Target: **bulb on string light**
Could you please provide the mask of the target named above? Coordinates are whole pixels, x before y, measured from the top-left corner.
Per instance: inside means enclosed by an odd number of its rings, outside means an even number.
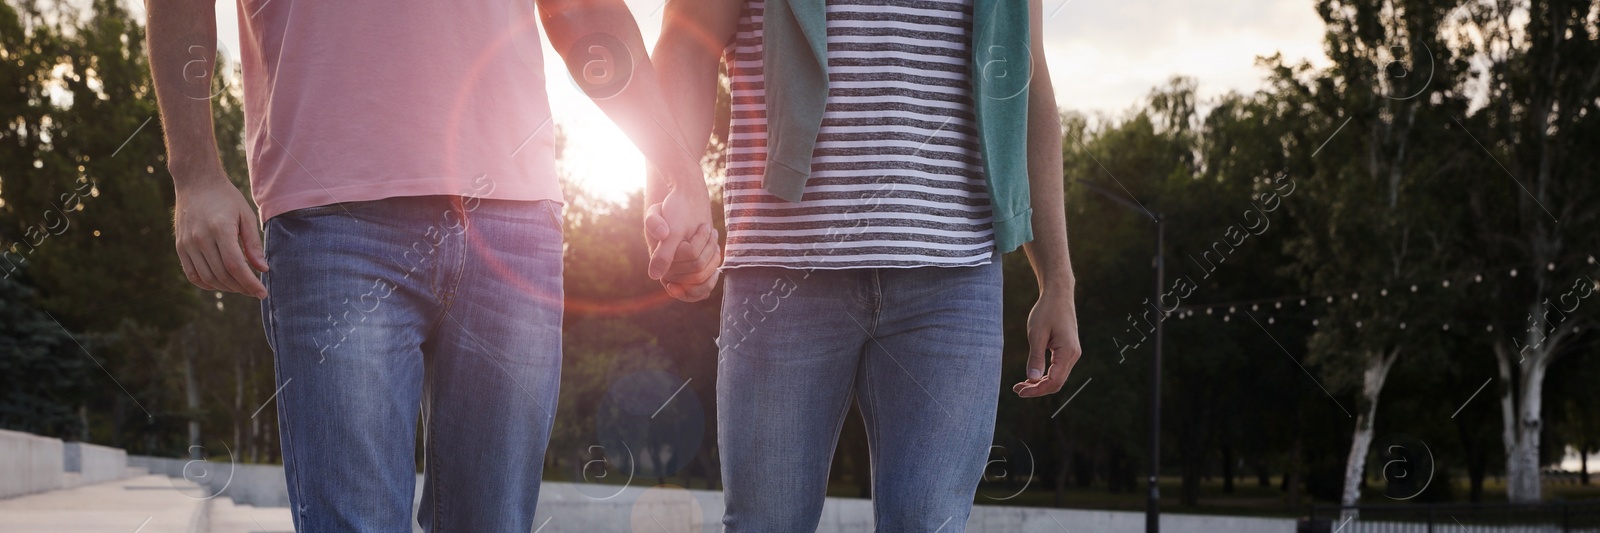
[[[1307,300],[1303,298],[1299,301],[1301,307],[1303,307],[1307,305]]]
[[[1447,332],[1450,328],[1449,324],[1447,323],[1442,325],[1442,329]]]
[[[1334,299],[1332,296],[1328,296],[1326,300],[1328,304],[1329,303],[1333,303]]]
[[[1226,322],[1230,322],[1231,316],[1224,316],[1223,319]]]
[[[1403,330],[1407,328],[1406,323],[1402,322],[1399,324],[1399,328]]]
[[[1510,277],[1514,277],[1513,278],[1517,277],[1518,273],[1517,269],[1511,269],[1509,273]]]
[[[1547,271],[1553,271],[1555,268],[1555,264],[1552,262],[1547,264]]]
[[[1274,304],[1274,308],[1277,309],[1281,309],[1282,307],[1282,302],[1277,302]]]
[[[1254,304],[1252,304],[1251,309],[1253,311],[1258,311],[1259,309],[1258,305]]]
[[[1388,293],[1387,289],[1384,289],[1380,290],[1380,296],[1386,297]]]
[[[1351,296],[1352,301],[1353,300],[1357,300],[1359,298],[1359,294],[1353,292]]]
[[[1482,282],[1482,274],[1478,274],[1474,276],[1474,281],[1477,282]]]
[[[1486,326],[1486,331],[1491,332],[1493,331],[1493,325],[1490,325]]]
[[[1444,280],[1442,283],[1442,287],[1447,288],[1451,285],[1449,280]]]
[[[1211,308],[1207,308],[1206,307],[1205,312],[1208,315],[1212,315],[1213,313],[1213,309]]]
[[[1355,327],[1358,329],[1362,327],[1362,321],[1356,321],[1355,323]]]
[[[1273,317],[1269,317],[1267,323],[1269,324],[1273,324],[1275,323],[1275,319]]]
[[[1596,262],[1595,258],[1592,255],[1587,257],[1587,262],[1590,264],[1595,264]]]
[[[1312,322],[1312,324],[1314,327],[1319,325],[1319,321],[1318,319],[1314,319]]]
[[[1228,313],[1231,314],[1235,312],[1236,312],[1236,308],[1232,306],[1230,306],[1228,310]]]
[[[1415,293],[1419,290],[1417,285],[1413,285],[1409,288],[1411,292]]]

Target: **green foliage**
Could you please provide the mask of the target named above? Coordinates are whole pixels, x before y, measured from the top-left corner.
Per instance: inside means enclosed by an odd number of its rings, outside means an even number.
[[[93,370],[67,331],[37,307],[32,290],[18,283],[14,277],[0,277],[0,354],[5,354],[0,359],[0,427],[69,439],[80,435],[81,425],[73,409],[88,392],[86,373]]]

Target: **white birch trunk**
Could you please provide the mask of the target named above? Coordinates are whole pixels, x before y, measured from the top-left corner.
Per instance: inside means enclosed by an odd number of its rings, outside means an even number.
[[[1353,437],[1347,460],[1341,502],[1342,506],[1352,506],[1359,503],[1360,487],[1364,477],[1367,456],[1373,439],[1373,430],[1379,398],[1388,374],[1399,353],[1399,348],[1393,348],[1387,353],[1380,352],[1371,354],[1367,357],[1367,365],[1363,372],[1362,391],[1362,398],[1365,408],[1357,415]],[[1347,510],[1342,513],[1341,522],[1347,519],[1354,519],[1357,514],[1354,510]]]

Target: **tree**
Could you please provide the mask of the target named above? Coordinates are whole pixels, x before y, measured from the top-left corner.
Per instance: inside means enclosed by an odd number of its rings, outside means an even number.
[[[1473,205],[1478,216],[1478,248],[1519,268],[1520,275],[1497,296],[1506,302],[1523,302],[1497,314],[1494,321],[1501,333],[1491,342],[1499,373],[1508,498],[1514,502],[1537,502],[1541,496],[1540,480],[1543,384],[1549,367],[1567,347],[1586,318],[1568,314],[1577,309],[1574,303],[1594,290],[1584,262],[1573,260],[1594,253],[1589,237],[1595,231],[1597,190],[1591,173],[1598,162],[1591,147],[1600,142],[1600,104],[1594,97],[1600,82],[1600,30],[1594,22],[1594,3],[1585,1],[1547,0],[1522,5],[1505,2],[1473,2],[1462,16],[1456,40],[1483,65],[1473,70],[1474,80],[1484,92],[1486,105],[1481,112],[1456,122],[1459,153],[1487,171],[1474,191]],[[1510,199],[1515,202],[1515,210],[1500,209]]]

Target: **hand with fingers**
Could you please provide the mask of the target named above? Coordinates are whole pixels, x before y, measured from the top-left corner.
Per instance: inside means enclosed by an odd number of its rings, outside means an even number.
[[[1030,351],[1027,366],[1027,379],[1013,386],[1013,392],[1024,398],[1042,397],[1060,391],[1073,367],[1081,355],[1073,291],[1069,289],[1047,288],[1041,290],[1040,298],[1028,316],[1027,331]]]
[[[258,227],[256,215],[241,193],[223,175],[213,179],[193,180],[193,185],[178,190],[175,209],[175,231],[177,251],[185,274],[192,283],[205,290],[234,292],[264,299],[268,293],[255,272],[265,272],[268,268]]]
[[[720,278],[720,268],[722,261],[719,233],[709,221],[698,224],[687,238],[678,239],[676,247],[668,248],[664,243],[671,242],[674,229],[663,214],[664,206],[672,198],[670,194],[663,203],[650,206],[645,217],[646,238],[652,252],[650,274],[652,278],[660,280],[668,294],[682,301],[693,302],[702,300],[709,296]],[[658,270],[658,261],[669,249],[672,253],[664,270]]]

